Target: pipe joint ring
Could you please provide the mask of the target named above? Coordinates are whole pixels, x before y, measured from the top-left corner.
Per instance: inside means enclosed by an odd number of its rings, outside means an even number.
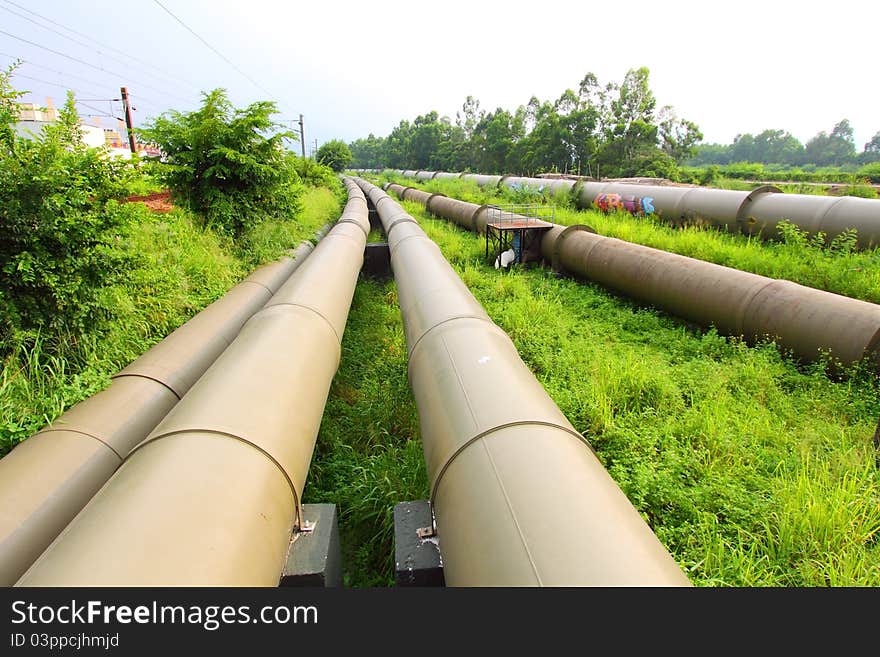
[[[498,431],[512,427],[530,425],[557,428],[569,434],[583,443],[595,454],[595,450],[586,438],[573,428],[556,423],[537,420],[522,420],[502,424],[477,434],[464,442],[448,457],[438,473],[436,479],[431,487],[430,503],[433,509],[435,505],[437,494],[443,477],[456,458],[472,445]]]
[[[597,234],[596,230],[588,225],[578,224],[565,228],[561,234],[557,238],[553,246],[551,265],[552,271],[556,273],[562,273],[564,269],[561,264],[560,259],[561,246],[565,237],[575,232],[585,232]]]
[[[247,438],[220,428],[184,427],[149,437],[133,448],[125,458],[126,463],[135,454],[147,445],[163,439],[189,433],[206,433],[235,440],[245,444],[258,451],[275,465],[287,481],[292,494],[296,510],[296,517],[294,527],[295,531],[301,531],[305,522],[301,500],[294,482],[287,470],[275,456],[261,445]]]

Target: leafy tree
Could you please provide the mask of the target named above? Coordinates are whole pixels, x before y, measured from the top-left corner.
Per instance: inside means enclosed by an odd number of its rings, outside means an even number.
[[[703,139],[703,135],[695,123],[677,117],[672,107],[667,105],[662,108],[659,114],[659,135],[662,150],[676,162],[682,162],[692,156],[696,145]]]
[[[339,173],[346,169],[350,164],[353,158],[352,154],[348,146],[342,140],[331,140],[321,145],[316,154],[316,161]]]
[[[379,168],[385,165],[384,159],[385,143],[385,138],[375,137],[371,132],[366,139],[358,139],[348,145],[352,155],[351,167],[359,168]]]
[[[125,215],[113,200],[125,194],[129,168],[126,162],[108,159],[102,149],[91,149],[83,144],[72,92],[58,114],[58,121],[32,138],[17,137],[13,128],[18,116],[16,101],[22,94],[11,87],[10,79],[14,65],[0,73],[0,326],[6,331],[39,327],[52,330],[77,331],[98,318],[100,306],[98,300],[101,289],[126,271],[127,264],[111,246],[118,238],[126,222]]]
[[[822,131],[806,143],[804,156],[806,161],[820,166],[841,165],[854,162],[856,158],[856,153],[852,127],[846,118],[835,125],[830,135]]]
[[[408,120],[402,120],[392,131],[386,139],[386,153],[385,158],[387,167],[400,169],[411,167],[410,143],[412,131],[412,127]]]
[[[862,163],[880,162],[880,131],[878,131],[866,145],[865,143],[863,153],[859,156]]]
[[[413,168],[423,170],[432,170],[437,168],[439,145],[444,134],[444,130],[436,111],[432,111],[422,116],[418,116],[413,123],[412,132],[409,138],[409,146],[410,164]]]
[[[177,202],[187,206],[203,219],[205,226],[238,237],[248,228],[267,217],[294,218],[301,208],[302,185],[295,170],[295,155],[283,149],[283,138],[297,139],[295,133],[279,130],[282,126],[269,118],[277,112],[274,103],[265,101],[254,103],[243,109],[234,109],[222,88],[203,94],[202,109],[187,113],[170,111],[155,119],[138,131],[141,137],[158,145],[164,155],[155,172],[169,187]]]

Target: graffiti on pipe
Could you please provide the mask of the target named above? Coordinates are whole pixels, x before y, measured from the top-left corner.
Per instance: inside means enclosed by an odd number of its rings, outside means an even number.
[[[625,211],[637,216],[646,216],[654,213],[653,197],[638,197],[630,195],[624,196],[614,193],[601,193],[596,198],[594,202],[595,206],[600,210],[606,213],[617,211]]]

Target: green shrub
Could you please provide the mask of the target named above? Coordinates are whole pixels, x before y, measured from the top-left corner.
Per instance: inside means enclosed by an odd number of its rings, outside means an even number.
[[[0,323],[5,333],[17,329],[42,328],[78,330],[91,321],[98,309],[97,297],[101,289],[126,270],[127,259],[111,248],[127,220],[113,198],[124,195],[130,167],[125,163],[108,159],[100,150],[86,147],[82,142],[72,93],[59,113],[59,120],[32,139],[17,137],[11,129],[16,116],[14,100],[19,94],[9,86],[10,69],[0,74],[0,98],[3,106],[0,127]]]
[[[880,183],[880,162],[874,162],[861,167],[858,171],[858,175],[865,178],[873,183]]]
[[[225,89],[216,89],[204,95],[204,104],[200,110],[188,113],[171,111],[155,119],[139,132],[143,138],[158,145],[164,156],[155,166],[155,174],[168,185],[177,202],[186,205],[202,219],[205,226],[236,237],[266,218],[292,219],[300,212],[303,187],[296,171],[296,157],[283,148],[283,138],[296,136],[289,132],[276,132],[282,126],[269,119],[277,111],[273,102],[256,102],[243,109],[235,109],[227,99]]]
[[[295,157],[293,161],[293,166],[295,170],[304,184],[314,187],[334,187],[338,178],[331,168],[312,159],[307,158]]]
[[[318,150],[316,154],[316,160],[320,163],[330,167],[333,171],[340,172],[346,169],[352,161],[352,154],[347,144],[340,140],[331,140],[322,145]]]

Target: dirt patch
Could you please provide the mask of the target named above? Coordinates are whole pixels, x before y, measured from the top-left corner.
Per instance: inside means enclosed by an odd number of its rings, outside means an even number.
[[[164,191],[152,193],[147,195],[130,196],[122,200],[123,203],[130,202],[137,202],[144,203],[148,209],[155,212],[162,213],[170,212],[174,207],[170,200],[170,190],[164,190]]]

